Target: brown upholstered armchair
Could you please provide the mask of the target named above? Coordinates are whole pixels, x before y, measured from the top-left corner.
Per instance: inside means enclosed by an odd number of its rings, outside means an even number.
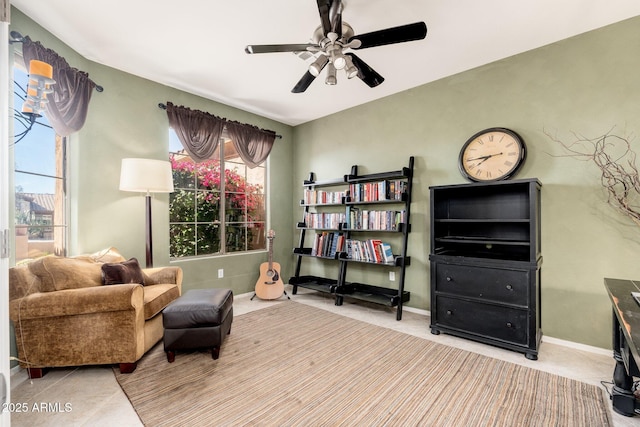
[[[138,283],[104,284],[103,264],[109,267],[118,267],[126,259],[112,248],[100,253],[70,258],[48,256],[11,268],[9,277],[10,295],[10,317],[14,326],[20,366],[27,369],[31,378],[42,377],[44,368],[55,367],[108,364],[118,364],[122,373],[133,372],[139,359],[163,337],[162,310],[181,294],[182,270],[177,267],[166,267],[142,269],[144,285]]]

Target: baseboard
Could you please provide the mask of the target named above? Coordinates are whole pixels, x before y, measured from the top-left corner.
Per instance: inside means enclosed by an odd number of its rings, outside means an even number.
[[[16,365],[10,369],[10,375],[12,376],[18,373],[23,369],[20,365]]]
[[[422,309],[406,306],[403,305],[402,310],[405,311],[410,312],[421,315],[425,316],[430,317],[430,312],[431,311]]]
[[[569,341],[543,335],[542,342],[558,345],[578,350],[601,355],[608,356],[613,356],[612,350],[593,346],[583,344]]]

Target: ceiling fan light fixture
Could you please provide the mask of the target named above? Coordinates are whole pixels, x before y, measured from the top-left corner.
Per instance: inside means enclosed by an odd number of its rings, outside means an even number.
[[[337,55],[335,55],[333,59],[333,63],[336,69],[341,70],[339,69],[344,69],[347,64],[347,62],[345,56],[341,54]]]
[[[329,60],[325,55],[320,55],[309,67],[309,73],[315,77],[317,77],[325,66]]]
[[[327,76],[325,82],[325,84],[330,85],[336,85],[337,83],[336,69],[333,63],[330,62],[327,66]]]
[[[359,71],[354,65],[352,60],[350,56],[345,56],[346,60],[345,72],[347,76],[348,79],[351,79],[357,76]]]
[[[342,52],[342,49],[337,45],[332,45],[327,48],[327,52],[329,55],[331,63],[335,66],[335,68],[339,70],[343,69],[346,65],[346,60],[345,56]]]

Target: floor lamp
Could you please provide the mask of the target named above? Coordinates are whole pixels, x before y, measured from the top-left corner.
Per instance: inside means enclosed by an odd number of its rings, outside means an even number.
[[[169,193],[174,191],[172,172],[170,161],[136,158],[126,158],[122,160],[119,190],[123,191],[138,192],[146,193],[146,268],[153,267],[152,224],[151,193]]]

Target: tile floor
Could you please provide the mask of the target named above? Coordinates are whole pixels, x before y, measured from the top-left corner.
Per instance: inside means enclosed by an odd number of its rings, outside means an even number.
[[[13,412],[12,417],[12,426],[133,426],[143,425],[116,381],[111,368],[107,367],[86,367],[50,370],[42,379],[29,380],[24,370],[18,370],[11,378],[11,399],[17,409],[25,407],[29,410],[25,413]],[[585,351],[543,341],[538,361],[530,361],[521,354],[441,334],[437,336],[430,333],[427,316],[405,309],[402,321],[395,321],[395,309],[346,301],[339,307],[335,306],[332,298],[300,289],[299,294],[292,297],[295,301],[306,304],[445,344],[586,382],[601,387],[601,381],[611,382],[614,363],[610,353]],[[234,306],[234,315],[240,315],[244,313],[287,301],[284,297],[276,301],[250,300],[251,294],[235,295]],[[640,426],[640,416],[629,418],[612,412],[615,427]],[[291,295],[290,288],[286,291]]]

